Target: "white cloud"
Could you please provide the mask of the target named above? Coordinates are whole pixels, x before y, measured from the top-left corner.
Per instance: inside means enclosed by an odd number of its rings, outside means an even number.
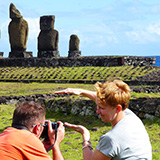
[[[136,28],[132,31],[130,31],[126,32],[126,36],[128,37],[129,41],[135,43],[133,42],[140,44],[148,44],[154,42],[154,43],[159,42],[160,42],[160,22],[156,22],[158,23],[147,25],[149,26],[143,26],[140,28],[136,29]]]
[[[148,26],[148,28],[147,28],[150,33],[155,33],[159,35],[160,35],[160,21],[158,22],[157,22]]]
[[[3,22],[0,27],[1,31],[1,39],[6,40],[8,40],[8,27],[10,20],[6,20],[8,21]]]
[[[159,14],[160,12],[160,5],[156,5],[151,8],[151,12],[155,14]]]
[[[113,42],[113,43],[117,42],[117,39],[113,29],[112,30],[112,26],[107,26],[106,24],[102,23],[95,23],[91,24],[88,24],[84,26],[82,26],[79,28],[79,32],[76,32],[82,35],[84,39],[91,43],[92,42],[105,41],[109,42]],[[84,38],[85,37],[87,38]]]
[[[24,19],[28,22],[29,28],[29,34],[28,39],[34,40],[32,39],[37,39],[38,36],[40,31],[39,20],[39,18],[26,18]]]
[[[142,33],[143,32],[137,31],[132,31],[130,32],[126,32],[126,35],[130,41],[130,42],[143,43],[144,43],[144,39],[143,41],[144,36],[143,38],[141,37]]]

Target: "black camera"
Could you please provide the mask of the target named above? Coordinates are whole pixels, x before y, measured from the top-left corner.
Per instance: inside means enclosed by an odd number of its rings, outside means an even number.
[[[44,139],[49,140],[48,133],[48,121],[45,121],[45,124],[44,129],[41,135],[41,138],[46,138]],[[51,120],[52,128],[53,129],[57,131],[57,129],[59,126],[59,124],[55,122],[52,122]]]

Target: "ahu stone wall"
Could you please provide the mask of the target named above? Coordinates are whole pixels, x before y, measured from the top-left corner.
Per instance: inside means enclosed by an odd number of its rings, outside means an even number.
[[[104,66],[108,67],[115,66],[121,66],[126,65],[131,66],[152,66],[155,64],[155,60],[157,60],[153,57],[145,57],[127,56],[84,56],[83,57],[67,58],[69,57],[51,58],[8,58],[1,58],[0,61],[0,67],[13,66],[26,66],[34,67],[38,66],[51,67],[57,67],[59,66],[70,67],[91,66]]]

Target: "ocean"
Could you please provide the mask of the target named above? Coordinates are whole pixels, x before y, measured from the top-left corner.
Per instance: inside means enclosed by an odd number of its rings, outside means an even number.
[[[156,59],[156,64],[154,66],[160,67],[160,56],[154,56]]]
[[[149,57],[155,57],[156,59],[156,64],[153,66],[160,67],[160,56],[146,56]]]

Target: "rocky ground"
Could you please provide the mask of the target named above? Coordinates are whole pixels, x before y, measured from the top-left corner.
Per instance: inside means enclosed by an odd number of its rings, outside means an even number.
[[[158,86],[148,86],[144,87],[138,86],[139,87],[130,86],[130,87],[132,91],[132,92],[139,93],[160,93],[160,86],[156,85]]]

